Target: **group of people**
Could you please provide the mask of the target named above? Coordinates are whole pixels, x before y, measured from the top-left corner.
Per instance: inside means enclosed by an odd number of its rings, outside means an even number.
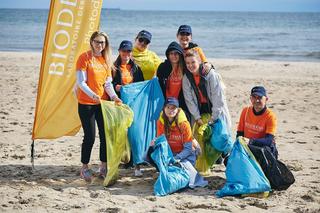
[[[209,122],[213,122],[219,118],[223,120],[231,135],[231,121],[226,99],[225,88],[221,77],[215,70],[213,65],[207,62],[206,56],[198,45],[192,42],[192,28],[187,25],[181,25],[178,29],[176,37],[178,42],[174,41],[170,43],[165,52],[166,58],[164,62],[149,48],[152,38],[152,34],[145,30],[139,31],[133,43],[127,39],[121,42],[118,49],[119,55],[113,64],[111,60],[110,38],[103,32],[94,32],[90,39],[91,49],[79,56],[76,67],[77,84],[79,88],[78,93],[78,111],[84,134],[81,151],[81,157],[82,167],[80,171],[80,177],[90,182],[93,173],[89,168],[90,157],[95,138],[95,122],[98,126],[100,142],[100,164],[98,173],[100,177],[105,177],[107,172],[106,165],[106,143],[102,113],[100,105],[100,100],[112,100],[121,105],[120,90],[122,86],[132,83],[151,79],[157,76],[164,97],[166,101],[157,123],[157,136],[164,134],[177,161],[188,161],[195,166],[197,154],[197,144],[193,137],[191,126],[196,123],[200,126],[204,124],[201,115],[208,112],[211,116]],[[256,86],[251,90],[250,97],[252,106],[244,108],[241,115],[236,136],[243,136],[250,139],[250,143],[260,146],[269,146],[277,157],[277,150],[275,144],[276,118],[274,114],[266,105],[268,98],[265,88],[261,86]],[[138,177],[142,175],[138,164],[135,173]]]

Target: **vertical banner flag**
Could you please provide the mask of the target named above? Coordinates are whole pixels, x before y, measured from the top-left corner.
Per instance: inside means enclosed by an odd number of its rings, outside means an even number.
[[[82,52],[87,51],[90,47],[89,43],[91,34],[95,31],[99,29],[100,15],[103,0],[51,0],[50,10],[49,13],[41,63],[34,122],[32,135],[32,139],[52,139],[67,135],[75,135],[79,130],[81,126],[77,110],[77,101],[73,93],[73,88],[76,81],[76,76],[75,65],[78,57]]]

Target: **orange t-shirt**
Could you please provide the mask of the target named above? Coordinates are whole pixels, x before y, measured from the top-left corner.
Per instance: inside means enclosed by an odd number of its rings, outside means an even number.
[[[178,118],[178,123],[180,130],[179,129],[175,122],[171,125],[170,130],[169,137],[167,137],[167,140],[170,147],[173,153],[179,153],[183,150],[184,146],[183,148],[184,143],[193,141],[192,140],[192,132],[191,127],[184,114],[182,110],[181,109],[178,116],[181,117],[185,117],[181,119]],[[165,131],[164,122],[162,116],[162,112],[159,119],[157,122],[157,136],[159,136],[165,133]],[[180,119],[181,122],[179,122]]]
[[[239,122],[237,131],[241,131],[244,132],[244,137],[251,139],[253,139],[264,138],[266,134],[268,134],[275,135],[276,131],[277,123],[275,114],[268,108],[266,110],[262,115],[255,115],[253,111],[253,107],[251,106],[249,107],[245,107],[242,111]]]
[[[129,84],[133,82],[133,77],[131,73],[131,65],[129,64],[122,64],[124,65],[120,65],[121,74],[122,78],[122,82],[124,86],[125,85]]]
[[[206,97],[204,96],[199,88],[200,80],[200,75],[198,74],[193,74],[194,79],[196,84],[197,89],[198,88],[200,99],[200,103],[206,103],[208,102]]]
[[[111,76],[111,70],[108,70],[107,67],[105,60],[102,56],[92,56],[92,52],[88,51],[80,55],[77,61],[76,68],[77,71],[82,71],[87,73],[87,84],[90,89],[103,99],[106,100],[107,96],[105,92],[104,91],[104,85],[107,78],[107,77]],[[94,102],[92,98],[88,96],[80,89],[78,91],[78,102],[82,104],[85,104],[94,105],[98,103]]]
[[[166,97],[175,97],[177,99],[179,98],[179,94],[181,90],[182,86],[182,75],[180,75],[179,70],[173,70],[168,79],[167,84],[168,85],[166,89]]]

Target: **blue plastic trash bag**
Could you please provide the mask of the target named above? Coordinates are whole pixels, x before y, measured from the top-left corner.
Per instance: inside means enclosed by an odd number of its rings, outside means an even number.
[[[243,137],[239,137],[235,143],[228,160],[226,171],[226,182],[223,188],[216,193],[217,196],[220,197],[232,195],[238,195],[258,193],[267,192],[271,191],[270,183],[264,174],[260,166],[249,149],[244,140]]]
[[[217,150],[224,153],[228,153],[231,151],[233,144],[233,142],[230,134],[227,128],[226,122],[219,118],[211,125],[212,127],[212,134],[210,142],[213,147]]]
[[[159,116],[164,104],[164,98],[157,78],[153,78],[152,80],[134,83],[121,87],[121,97],[122,101],[126,104],[133,110],[134,114],[133,122],[131,126],[128,131],[128,137],[130,145],[132,152],[132,157],[134,164],[138,164],[144,162],[144,157],[147,150],[151,141],[156,135],[156,122]]]
[[[183,169],[171,164],[176,160],[174,160],[172,152],[164,135],[161,135],[156,139],[154,147],[154,151],[152,152],[151,157],[157,166],[159,170],[159,175],[154,185],[154,194],[157,196],[163,196],[177,191],[188,186],[189,182],[189,176],[187,172]]]

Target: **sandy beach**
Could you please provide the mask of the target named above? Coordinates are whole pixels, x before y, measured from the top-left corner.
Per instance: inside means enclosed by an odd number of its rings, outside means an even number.
[[[320,63],[312,62],[290,62],[224,59],[211,59],[217,70],[221,75],[227,87],[227,96],[229,109],[231,114],[234,134],[242,107],[249,105],[249,91],[255,85],[263,85],[267,88],[269,96],[269,107],[278,115],[278,130],[276,138],[279,152],[279,159],[289,166],[295,176],[296,181],[287,191],[274,191],[267,199],[261,199],[249,197],[243,198],[227,197],[219,199],[214,196],[215,192],[222,187],[225,181],[224,166],[219,164],[213,168],[211,175],[205,178],[209,181],[209,186],[205,188],[187,189],[165,197],[157,197],[153,195],[153,184],[157,177],[155,169],[148,167],[144,167],[144,176],[140,178],[133,177],[133,170],[120,169],[120,178],[116,184],[107,188],[102,187],[102,181],[96,180],[89,184],[79,178],[80,160],[80,147],[83,135],[82,130],[75,136],[60,138],[52,141],[46,140],[37,140],[35,148],[35,170],[31,170],[30,155],[31,134],[33,123],[41,53],[21,52],[0,52],[0,70],[2,74],[0,80],[0,129],[1,133],[0,144],[1,151],[0,156],[0,212],[164,212],[298,212],[320,212],[320,98]],[[92,155],[91,162],[94,169],[98,169],[98,137]]]

